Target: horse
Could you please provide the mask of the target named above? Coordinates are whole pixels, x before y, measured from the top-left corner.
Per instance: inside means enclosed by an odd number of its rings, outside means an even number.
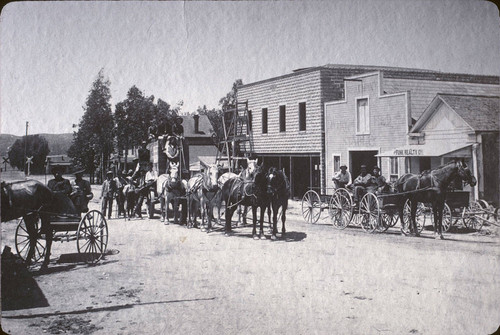
[[[273,226],[271,238],[272,240],[276,240],[277,228],[277,219],[279,208],[281,208],[282,234],[283,238],[286,233],[285,225],[286,217],[286,212],[288,205],[288,200],[290,196],[290,186],[289,181],[283,170],[276,169],[275,167],[271,167],[266,175],[267,185],[267,194],[269,201],[270,208],[272,209],[273,215]]]
[[[403,205],[408,198],[411,204],[411,210],[410,231],[419,237],[415,219],[418,202],[427,203],[431,203],[435,222],[434,229],[436,238],[444,239],[442,232],[442,222],[443,210],[446,198],[447,188],[453,180],[459,179],[472,186],[476,185],[477,181],[463,160],[453,161],[432,170],[427,170],[418,175],[408,173],[400,177],[394,184],[394,186],[398,193],[405,192],[404,196],[400,199],[399,212],[400,219],[403,223]]]
[[[191,214],[196,215],[191,209],[193,208],[192,204],[199,204],[201,209],[202,230],[205,231],[210,232],[212,227],[213,213],[213,208],[217,203],[217,196],[219,192],[218,179],[220,165],[212,164],[202,173],[196,175],[190,179],[187,184],[188,186],[188,194],[189,222],[192,223]],[[205,219],[207,219],[207,224],[205,229]],[[196,205],[194,209],[198,209]]]
[[[40,233],[46,235],[46,250],[44,260],[42,264],[42,269],[48,266],[50,259],[50,254],[53,237],[53,231],[50,226],[51,216],[58,215],[69,217],[80,217],[80,214],[69,197],[64,194],[53,192],[43,184],[34,180],[27,180],[8,183],[1,181],[1,223],[22,217],[25,222],[29,237],[29,249],[26,260],[29,265],[34,255],[38,236],[35,228],[37,220],[40,218],[41,222],[41,228]]]
[[[161,209],[161,214],[162,220],[165,224],[169,224],[168,217],[168,206],[173,200],[174,223],[177,224],[178,222],[178,216],[179,198],[185,195],[187,186],[186,181],[181,179],[179,173],[179,163],[170,162],[170,167],[168,176],[162,175],[161,184],[161,195],[160,199]],[[161,183],[158,181],[157,185]]]
[[[254,239],[266,239],[263,230],[264,211],[268,206],[267,185],[266,174],[261,165],[254,170],[254,177],[251,179],[245,179],[241,177],[230,179],[224,183],[222,190],[222,197],[226,204],[225,215],[225,232],[227,236],[231,231],[231,224],[232,216],[238,205],[252,206],[253,222],[253,230],[252,234]],[[260,208],[260,226],[259,237],[257,237],[256,231],[257,209]]]

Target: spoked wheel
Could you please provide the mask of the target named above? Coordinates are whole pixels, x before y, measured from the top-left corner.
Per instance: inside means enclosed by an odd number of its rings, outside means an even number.
[[[16,229],[15,238],[15,242],[17,254],[25,261],[29,261],[29,263],[35,263],[39,261],[45,255],[46,249],[46,243],[45,239],[42,239],[41,232],[41,223],[40,218],[37,218],[34,228],[34,236],[30,236],[27,229],[24,219],[20,219]],[[30,247],[30,241],[35,245],[35,249],[33,254],[29,260],[27,259]]]
[[[337,190],[334,194],[330,199],[329,204],[329,216],[335,228],[342,229],[346,228],[350,222],[353,216],[353,209],[352,200],[349,194],[345,195],[344,193]]]
[[[408,235],[410,232],[409,226],[410,228],[411,212],[411,203],[409,199],[407,199],[404,205],[403,210],[403,221],[401,224],[401,231],[404,235]],[[425,214],[426,209],[424,204],[419,202],[417,208],[415,217],[417,229],[420,234],[425,226],[426,215]]]
[[[77,231],[77,247],[79,253],[85,255],[85,260],[89,263],[97,263],[105,254],[108,241],[108,229],[106,220],[100,211],[94,210],[89,212],[82,218]]]
[[[385,232],[388,228],[392,227],[397,223],[398,219],[398,214],[391,210],[387,211],[384,211],[381,216],[381,221],[379,227],[378,225],[378,230],[381,232]]]
[[[445,203],[443,210],[442,223],[442,230],[443,232],[447,232],[450,228],[453,222],[452,219],[453,221],[452,213],[450,207]],[[435,224],[435,219],[433,214],[432,216],[432,222],[434,226]]]
[[[479,201],[475,201],[470,203],[469,207],[463,209],[462,218],[465,227],[479,231],[483,225],[484,211],[483,207]]]
[[[321,201],[319,195],[313,190],[309,190],[303,195],[301,210],[302,208],[302,213],[304,220],[308,223],[314,224],[318,221],[321,214]]]
[[[378,200],[376,196],[372,193],[367,193],[362,198],[359,205],[360,213],[362,216],[361,224],[363,231],[371,233],[378,227],[380,218],[380,209]]]

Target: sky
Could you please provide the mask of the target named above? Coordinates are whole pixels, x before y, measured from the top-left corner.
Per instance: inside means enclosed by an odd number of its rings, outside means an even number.
[[[410,1],[388,0],[334,1],[204,1],[200,2],[162,1],[102,1],[12,2],[3,8],[0,17],[0,133],[19,135],[25,134],[25,123],[29,121],[29,134],[74,132],[73,124],[78,124],[84,112],[83,105],[101,67],[110,82],[112,111],[116,103],[124,100],[129,89],[135,85],[148,96],[153,95],[175,106],[183,100],[182,113],[194,112],[198,106],[218,107],[218,102],[231,88],[235,79],[242,79],[244,84],[291,73],[294,69],[329,64],[345,64],[395,66],[427,69],[447,72],[500,75],[500,23],[498,10],[493,3],[482,1]]]

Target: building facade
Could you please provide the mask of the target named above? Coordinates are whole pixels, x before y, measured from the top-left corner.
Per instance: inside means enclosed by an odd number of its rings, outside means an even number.
[[[451,74],[426,70],[373,66],[328,65],[297,70],[289,74],[240,86],[237,97],[239,102],[247,101],[251,124],[254,153],[263,160],[266,165],[272,165],[284,169],[291,181],[292,196],[299,197],[311,186],[325,192],[329,184],[327,161],[333,152],[326,153],[326,140],[340,130],[339,134],[344,134],[341,126],[350,122],[339,117],[329,121],[338,124],[333,128],[325,123],[328,102],[346,100],[348,83],[353,83],[353,90],[361,89],[356,84],[363,80],[352,76],[379,71],[384,73],[376,81],[369,83],[385,103],[403,104],[397,123],[404,119],[404,127],[398,129],[398,141],[402,139],[401,145],[407,143],[403,134],[407,134],[412,124],[421,114],[437,93],[492,94],[498,91],[499,78],[494,76],[481,76],[458,74]],[[353,151],[359,151],[357,161],[365,156],[380,153],[381,147],[366,144],[367,139],[374,136],[351,136],[353,156],[358,155]],[[382,129],[386,124],[392,129],[390,118],[381,114],[377,121]],[[344,147],[329,146],[329,150],[338,151]],[[352,93],[363,103],[360,92]],[[367,91],[366,84],[362,89]]]
[[[330,180],[341,164],[346,164],[354,178],[359,174],[361,165],[366,165],[370,169],[376,165],[381,166],[382,174],[390,181],[394,181],[405,173],[416,173],[439,166],[453,159],[464,159],[472,168],[479,183],[474,189],[470,189],[472,198],[483,198],[489,201],[498,201],[498,186],[488,186],[490,183],[498,185],[498,168],[492,168],[498,161],[498,96],[500,92],[500,85],[478,83],[483,76],[478,76],[477,83],[463,82],[443,83],[430,79],[421,79],[413,89],[406,90],[408,79],[400,79],[402,90],[398,92],[395,78],[390,78],[387,88],[384,70],[346,78],[345,84],[345,99],[325,103],[325,127],[327,131],[325,142],[325,152],[327,193],[333,193],[333,182]],[[413,110],[424,105],[433,90],[448,90],[455,90],[455,94],[445,94],[434,91],[434,96],[423,110]],[[493,94],[488,96],[457,94],[457,92],[478,92]],[[484,149],[491,153],[485,160]]]

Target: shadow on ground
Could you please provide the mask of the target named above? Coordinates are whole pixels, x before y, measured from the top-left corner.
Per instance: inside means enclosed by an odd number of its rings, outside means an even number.
[[[32,308],[45,307],[49,306],[48,302],[42,291],[27,268],[24,262],[19,256],[12,254],[11,249],[7,245],[2,253],[1,266],[1,306],[3,311],[15,310]]]

